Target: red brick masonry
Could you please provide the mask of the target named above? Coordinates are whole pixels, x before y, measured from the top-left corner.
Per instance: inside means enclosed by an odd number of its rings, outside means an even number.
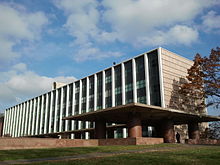
[[[111,145],[145,145],[156,144],[160,144],[164,142],[163,138],[148,138],[138,137],[136,138],[127,138],[111,139],[99,139],[99,144],[100,146]]]
[[[0,138],[0,150],[9,149],[21,149],[40,148],[47,148],[68,147],[86,147],[90,146],[117,145],[141,145],[154,144],[158,144],[163,143],[163,138],[145,138],[139,137],[141,138],[130,138],[110,139],[91,139],[87,140],[81,139],[62,139],[42,138]]]
[[[95,140],[89,140],[73,139],[75,140],[67,139],[61,139],[43,138],[1,138],[0,141],[0,149],[20,149],[39,148],[47,148],[66,147],[72,147],[91,146],[96,146],[98,145],[98,141],[94,139]]]
[[[189,144],[206,144],[209,145],[207,144],[216,145],[220,145],[220,140],[214,139],[186,139],[186,143]]]

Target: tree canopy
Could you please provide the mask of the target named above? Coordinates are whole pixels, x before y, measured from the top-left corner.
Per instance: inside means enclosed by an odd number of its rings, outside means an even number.
[[[204,57],[203,60],[202,67],[204,75],[204,85],[205,94],[206,98],[208,98],[207,102],[207,106],[216,105],[214,106],[219,107],[220,103],[220,49],[218,46],[215,51],[215,49],[212,49],[210,54],[209,57]]]
[[[184,96],[184,99],[183,104],[185,103],[190,105],[194,105],[195,110],[199,112],[202,112],[204,108],[209,106],[213,106],[219,107],[220,105],[220,49],[218,46],[216,49],[212,49],[210,55],[206,57],[207,56],[203,57],[199,54],[196,54],[195,58],[194,56],[194,63],[190,69],[188,69],[187,81],[181,85],[179,92],[180,94]],[[205,97],[206,99],[207,97],[206,102],[205,101]]]

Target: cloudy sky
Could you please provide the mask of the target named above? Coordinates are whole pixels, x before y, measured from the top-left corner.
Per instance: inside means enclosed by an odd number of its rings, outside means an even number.
[[[211,48],[219,47],[220,39],[220,0],[119,0],[31,0],[0,0],[0,112],[9,107],[26,99],[31,98],[50,90],[53,81],[68,82],[78,79],[110,66],[115,62],[119,62],[130,57],[160,46],[177,53],[190,59],[198,52],[204,55],[208,55]]]

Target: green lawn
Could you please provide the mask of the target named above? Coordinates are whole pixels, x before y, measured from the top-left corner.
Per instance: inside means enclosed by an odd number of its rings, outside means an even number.
[[[101,152],[109,152],[125,150],[132,150],[148,148],[155,148],[168,147],[166,146],[173,147],[178,147],[178,145],[172,144],[160,144],[158,145],[143,145],[137,146],[133,145],[127,146],[109,146],[89,147],[85,147],[65,148],[61,148],[41,149],[30,149],[10,150],[0,150],[0,161],[5,160],[28,159],[37,158],[57,157],[68,156],[80,154],[92,153]]]
[[[157,150],[158,149],[168,149],[171,151],[157,151],[142,153],[137,153],[125,154],[107,157],[101,158],[94,158],[78,160],[51,162],[36,163],[37,165],[41,165],[45,164],[50,165],[58,165],[62,164],[69,165],[85,165],[89,164],[93,165],[97,164],[106,165],[137,165],[141,164],[156,165],[174,165],[172,164],[181,165],[189,165],[193,164],[197,165],[216,165],[220,164],[220,146],[202,146],[174,144],[161,144],[159,145],[135,146],[112,146],[90,147],[68,148],[48,149],[14,150],[0,151],[0,160],[8,160],[23,159],[38,158],[49,157],[66,156],[80,154],[90,153],[105,152],[109,152],[125,150],[135,150],[148,148]]]
[[[98,164],[103,165],[140,165],[144,164],[149,165],[219,165],[220,163],[220,147],[207,147],[205,146],[201,148],[197,148],[189,147],[191,148],[175,151],[154,152],[142,153],[130,154],[114,156],[110,157],[92,159],[78,160],[66,161],[58,162],[42,163],[38,163],[38,165],[44,165],[42,164],[53,165],[58,165],[62,164],[69,165],[94,165]]]

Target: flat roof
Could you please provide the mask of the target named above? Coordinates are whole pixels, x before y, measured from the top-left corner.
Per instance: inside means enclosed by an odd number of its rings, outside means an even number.
[[[152,124],[161,122],[163,120],[167,120],[167,119],[171,120],[176,124],[186,124],[192,122],[203,122],[220,121],[220,117],[213,116],[202,114],[187,112],[168,108],[164,108],[157,106],[148,105],[139,103],[131,103],[131,104],[116,106],[118,107],[112,107],[85,113],[71,116],[67,117],[64,117],[63,120],[75,120],[86,121],[90,121],[94,122],[95,121],[102,120],[106,122],[121,124],[125,124],[130,120],[132,115],[139,114],[140,117],[143,122],[151,123]]]

